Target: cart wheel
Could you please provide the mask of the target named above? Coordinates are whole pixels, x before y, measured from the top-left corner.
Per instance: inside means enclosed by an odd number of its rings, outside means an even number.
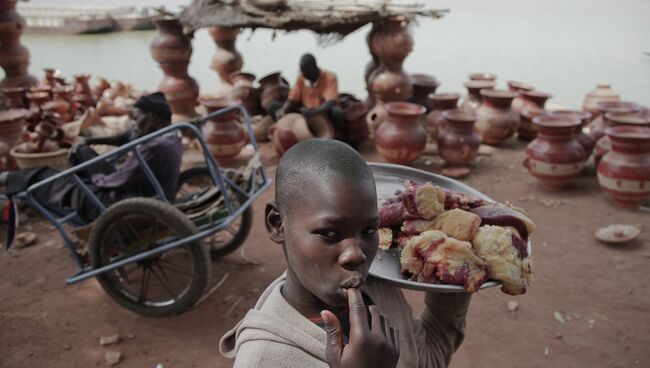
[[[102,287],[116,302],[135,313],[150,317],[166,317],[181,314],[193,306],[202,294],[211,273],[211,264],[208,260],[207,249],[198,241],[165,252],[147,259],[130,263],[111,271],[98,275],[97,279]],[[197,232],[195,225],[180,211],[169,204],[148,198],[132,198],[121,201],[110,207],[98,218],[90,236],[89,253],[93,268],[98,268],[155,248],[180,237],[189,236]]]
[[[253,209],[249,207],[243,211],[242,215],[231,222],[229,226],[223,230],[209,237],[205,238],[204,243],[208,245],[211,258],[214,260],[231,253],[241,246],[246,239],[251,229],[253,220]],[[214,185],[207,167],[194,167],[181,173],[178,181],[176,198],[188,198],[194,194]],[[234,171],[230,170],[225,172],[230,178]]]

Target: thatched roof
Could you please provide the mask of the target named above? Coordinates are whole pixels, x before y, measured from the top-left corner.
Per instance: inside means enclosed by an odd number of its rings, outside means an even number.
[[[266,28],[290,31],[304,29],[311,30],[321,35],[332,34],[342,37],[360,28],[369,23],[393,16],[403,16],[408,19],[413,19],[418,16],[440,18],[447,10],[433,9],[414,1],[378,0],[193,0],[192,4],[181,13],[180,19],[188,31],[195,30],[203,27],[216,26],[252,28]]]

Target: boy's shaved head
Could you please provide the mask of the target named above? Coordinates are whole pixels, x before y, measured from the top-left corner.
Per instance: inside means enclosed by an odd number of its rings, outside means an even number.
[[[293,205],[301,202],[305,196],[316,195],[314,183],[332,183],[336,181],[342,181],[349,185],[368,186],[376,194],[374,179],[371,171],[365,160],[351,147],[339,141],[326,139],[309,139],[295,145],[287,151],[280,161],[276,172],[275,193],[276,202],[282,213],[289,214]]]

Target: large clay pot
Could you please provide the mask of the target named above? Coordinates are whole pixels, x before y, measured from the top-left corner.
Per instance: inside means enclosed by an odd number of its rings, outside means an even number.
[[[433,102],[429,99],[429,95],[434,94],[439,84],[435,77],[425,74],[411,74],[412,86],[412,94],[408,101],[414,103],[422,105],[426,108],[426,113],[429,113],[433,107]]]
[[[650,198],[650,128],[644,127],[617,126],[606,129],[606,134],[610,137],[613,149],[604,156],[598,166],[598,178],[601,189],[611,194],[616,204],[623,207],[637,208],[642,202]]]
[[[535,139],[536,131],[527,115],[526,117],[522,116],[522,112],[525,110],[533,111],[532,110],[544,111],[546,102],[551,96],[550,94],[535,90],[530,91],[525,91],[517,92],[517,97],[513,100],[512,109],[520,115],[520,122],[518,130],[518,137],[522,140],[526,140]],[[519,108],[514,107],[514,103],[519,99]]]
[[[25,100],[25,88],[21,87],[7,87],[0,89],[0,92],[5,96],[4,107],[6,109],[20,109],[26,107]]]
[[[583,123],[576,117],[544,115],[533,118],[533,122],[538,128],[537,137],[527,146],[524,164],[528,171],[540,181],[540,185],[543,189],[552,190],[559,190],[578,176],[584,167],[587,156],[582,146],[575,138],[575,129]]]
[[[384,106],[387,102],[400,101],[404,101],[412,94],[412,82],[410,77],[402,70],[393,70],[386,67],[380,67],[377,74],[372,79],[372,90],[376,100],[376,104],[367,116],[368,127],[371,135],[373,135],[377,128],[384,122],[388,115]]]
[[[592,113],[593,118],[596,118],[600,112],[599,110],[598,103],[603,101],[608,102],[613,102],[620,101],[620,96],[612,90],[610,85],[606,84],[598,84],[595,89],[587,94],[583,102],[583,110],[587,111]]]
[[[241,104],[247,111],[251,115],[257,115],[259,108],[259,95],[258,90],[254,87],[255,75],[250,73],[244,73],[237,71],[230,76],[230,80],[232,81],[233,87],[230,91],[230,99]]]
[[[605,135],[605,129],[611,126],[605,118],[605,114],[610,112],[615,113],[632,113],[641,111],[641,106],[635,102],[625,101],[602,101],[597,103],[597,110],[599,115],[592,120],[590,127],[589,136],[596,142]]]
[[[537,108],[524,108],[520,113],[520,121],[517,138],[523,141],[531,141],[536,137],[537,133],[537,128],[532,122],[533,118],[545,114],[544,110]]]
[[[474,129],[474,124],[477,116],[473,113],[457,109],[441,112],[445,120],[444,128],[437,137],[437,141],[438,151],[440,155],[448,164],[455,165],[465,165],[472,161],[476,156],[482,141],[481,137]]]
[[[553,96],[548,93],[536,90],[532,90],[530,91],[526,91],[518,92],[519,96],[521,99],[521,108],[538,108],[544,110],[547,100]],[[519,111],[514,108],[512,109],[519,112]]]
[[[234,73],[240,71],[243,66],[243,58],[239,52],[237,51],[235,46],[237,37],[239,32],[239,28],[214,26],[209,28],[209,32],[217,45],[217,50],[212,59],[211,67],[217,72],[221,79],[223,81],[229,84],[233,84],[231,77]]]
[[[595,145],[595,143],[590,136],[583,131],[583,129],[588,122],[591,121],[592,114],[588,111],[568,110],[556,110],[549,112],[550,115],[559,116],[566,116],[581,119],[581,125],[576,128],[575,135],[576,139],[583,147],[588,157],[590,157]]]
[[[268,112],[269,108],[273,102],[283,103],[287,100],[290,87],[288,81],[282,77],[280,72],[274,72],[263,77],[258,81],[260,85],[260,103],[263,109]]]
[[[608,127],[624,126],[641,127],[650,127],[650,119],[639,112],[633,113],[609,112],[604,115],[604,119],[607,123]],[[602,157],[612,149],[611,139],[606,134],[596,142],[594,152],[596,163],[598,163]]]
[[[512,106],[513,109],[520,112],[524,109],[521,108],[522,100],[520,95],[522,92],[534,90],[534,86],[526,83],[515,81],[507,81],[508,89],[518,94],[513,101]]]
[[[372,51],[384,64],[393,69],[401,69],[404,60],[413,49],[413,38],[408,27],[408,23],[404,17],[396,16],[388,19],[379,24],[378,28],[372,35],[369,44]]]
[[[439,132],[444,125],[445,121],[443,115],[443,111],[457,109],[460,96],[458,93],[442,93],[429,95],[432,107],[431,113],[430,111],[425,119],[425,128],[427,132],[429,140],[435,141]]]
[[[75,80],[74,89],[73,100],[78,103],[84,108],[91,107],[95,106],[96,102],[95,98],[89,85],[89,81],[90,75],[86,74],[79,74],[74,76]]]
[[[0,87],[30,87],[38,84],[38,80],[34,77],[28,74],[28,69],[30,54],[27,48],[20,44],[20,38],[25,28],[26,24],[24,18],[20,16],[16,10],[16,0],[2,0],[0,3],[0,66],[5,70],[5,78],[0,83]]]
[[[218,160],[220,164],[228,164],[232,158],[238,155],[247,142],[247,136],[243,128],[240,126],[236,111],[231,112],[211,119],[206,122],[202,129],[204,138],[212,155]],[[206,108],[209,113],[225,108],[231,105],[230,100],[219,98],[203,99],[199,102]]]
[[[407,102],[390,102],[384,105],[389,117],[379,126],[375,134],[375,144],[379,153],[389,162],[400,164],[409,164],[420,157],[426,145],[426,133],[423,127],[419,124],[418,119],[425,111],[425,107]]]
[[[0,141],[10,148],[14,146],[22,134],[25,123],[25,120],[29,113],[26,109],[10,109],[0,111]]]
[[[477,117],[476,128],[483,139],[484,143],[491,145],[499,145],[514,136],[515,132],[517,131],[520,119],[519,114],[511,109],[511,104],[516,95],[513,91],[501,90],[483,89],[480,93],[483,98],[483,102],[476,112]]]
[[[464,85],[467,89],[468,93],[463,99],[461,107],[467,111],[474,112],[482,104],[483,98],[480,92],[484,89],[493,89],[496,85],[495,81],[479,80],[474,81],[469,81],[464,83]]]
[[[332,139],[334,136],[334,129],[330,121],[323,116],[313,116],[306,119],[302,114],[294,113],[289,113],[280,118],[270,129],[271,139],[278,154],[282,155],[290,148],[299,142],[312,138],[321,138]]]
[[[480,73],[472,73],[468,76],[471,81],[492,81],[492,82],[496,81],[497,77],[495,74],[482,72]]]

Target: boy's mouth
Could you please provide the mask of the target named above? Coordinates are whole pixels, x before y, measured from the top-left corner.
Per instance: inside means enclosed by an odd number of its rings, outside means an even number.
[[[365,283],[365,278],[359,275],[359,276],[352,277],[346,280],[340,284],[341,295],[342,294],[347,300],[347,293],[348,289],[355,288],[361,288]]]

